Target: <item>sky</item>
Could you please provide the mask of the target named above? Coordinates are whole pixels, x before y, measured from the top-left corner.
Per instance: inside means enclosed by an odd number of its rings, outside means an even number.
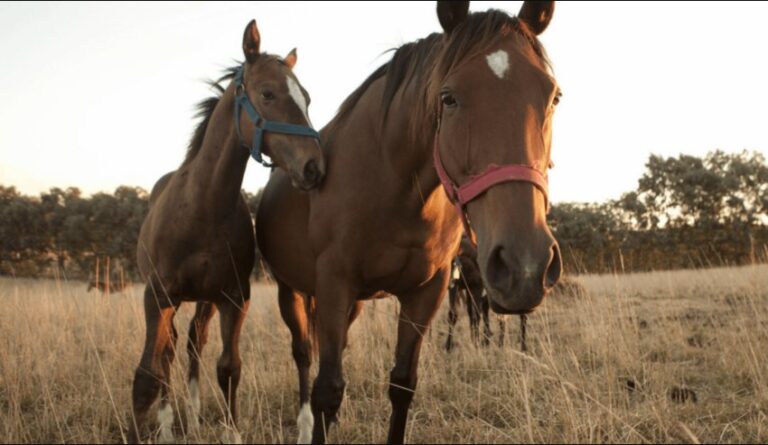
[[[433,2],[255,2],[241,3],[0,3],[0,185],[12,185],[25,194],[37,194],[51,187],[77,186],[87,194],[113,190],[121,184],[150,188],[159,177],[179,166],[194,128],[194,105],[212,93],[203,80],[217,77],[225,67],[242,58],[242,34],[247,23],[255,17],[262,36],[262,50],[282,56],[298,47],[297,77],[313,99],[308,113],[318,129],[328,122],[347,95],[391,55],[385,51],[440,30]],[[552,202],[614,200],[635,187],[650,153],[674,157],[682,153],[699,156],[717,148],[731,153],[745,149],[768,153],[768,60],[765,56],[767,3],[736,3],[559,2],[549,28],[541,35],[564,95],[554,118],[553,149],[554,168],[550,173]],[[252,161],[245,174],[244,189],[254,193],[267,182],[269,171]],[[471,2],[472,12],[498,8],[515,15],[523,2]]]

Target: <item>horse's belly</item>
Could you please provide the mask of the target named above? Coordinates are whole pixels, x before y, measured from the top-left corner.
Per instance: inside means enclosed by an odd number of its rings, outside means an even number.
[[[275,278],[294,289],[307,294],[314,294],[315,284],[315,258],[310,247],[308,232],[309,206],[309,198],[307,194],[298,191],[291,186],[289,178],[279,170],[272,174],[269,182],[265,188],[259,206],[256,222],[256,232],[259,249]]]

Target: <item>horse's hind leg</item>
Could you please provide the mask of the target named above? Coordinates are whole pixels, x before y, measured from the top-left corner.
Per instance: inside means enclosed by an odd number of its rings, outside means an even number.
[[[448,352],[452,351],[453,343],[453,330],[458,318],[458,314],[457,313],[459,301],[457,293],[458,293],[458,289],[456,285],[448,290],[449,296],[448,328],[447,337],[445,347]]]
[[[398,325],[398,335],[395,356],[395,365],[390,374],[389,396],[392,406],[392,412],[387,443],[396,444],[404,442],[408,412],[417,385],[417,373],[420,351],[425,332],[438,308],[442,299],[448,279],[448,270],[439,273],[428,283],[424,286],[400,297],[401,307]]]
[[[309,313],[307,305],[310,297],[305,298],[302,294],[295,292],[284,283],[278,281],[278,297],[280,313],[292,336],[292,351],[299,377],[299,399],[300,411],[297,420],[297,424],[299,431],[298,443],[309,443],[312,438],[312,432],[314,421],[310,405],[309,382],[309,369],[311,365],[312,353],[312,343],[310,325],[312,321],[308,319]]]
[[[139,443],[142,432],[146,424],[148,412],[169,377],[165,371],[169,366],[168,348],[172,348],[174,329],[172,324],[176,308],[164,297],[157,297],[150,283],[145,289],[144,301],[146,325],[146,336],[144,350],[138,367],[135,373],[132,391],[132,409],[133,417],[129,423],[129,443]],[[169,404],[163,406],[158,413],[158,419],[162,427],[171,421],[165,430],[169,431],[173,421],[173,414]],[[165,388],[164,396],[168,395]]]
[[[196,432],[199,426],[200,400],[200,362],[203,348],[207,342],[209,323],[216,311],[215,305],[208,302],[197,302],[195,314],[190,324],[187,348],[189,359],[189,366],[188,381],[189,397],[187,409],[187,427],[190,432]]]
[[[496,318],[498,318],[499,332],[499,346],[502,347],[504,346],[506,331],[506,316],[502,315],[500,315]]]
[[[470,327],[471,340],[474,346],[477,347],[479,342],[479,331],[480,313],[479,302],[474,293],[468,287],[463,290],[466,300],[466,306]]]
[[[484,336],[482,342],[483,346],[489,346],[492,335],[489,318],[489,311],[490,307],[489,300],[487,295],[481,288],[479,295],[481,295],[480,300],[481,301],[480,308],[482,314],[484,325]]]
[[[239,384],[242,363],[239,350],[239,337],[249,304],[249,299],[245,298],[237,303],[231,302],[217,305],[220,313],[221,334],[223,345],[223,351],[217,363],[217,376],[219,385],[223,392],[228,410],[227,426],[233,429],[232,441],[239,443],[240,437],[237,431],[237,391]],[[249,283],[244,283],[244,291],[249,292]]]

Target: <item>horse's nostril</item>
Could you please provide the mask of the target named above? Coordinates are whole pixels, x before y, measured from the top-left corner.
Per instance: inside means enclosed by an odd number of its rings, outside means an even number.
[[[321,174],[316,161],[314,160],[310,160],[305,164],[304,171],[304,180],[308,183],[314,185],[318,183],[321,178]]]
[[[500,291],[504,292],[511,288],[511,270],[503,255],[503,246],[497,246],[492,251],[488,260],[487,273],[487,277],[490,285]]]
[[[544,285],[546,289],[551,289],[559,281],[562,271],[562,263],[559,246],[556,243],[552,248],[552,256],[549,264],[546,271]]]

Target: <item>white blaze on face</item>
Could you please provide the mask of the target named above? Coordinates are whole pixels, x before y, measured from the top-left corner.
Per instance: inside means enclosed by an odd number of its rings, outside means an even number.
[[[509,62],[508,53],[503,50],[499,50],[486,56],[487,63],[491,69],[498,78],[502,79],[508,70],[509,68]]]
[[[174,417],[172,407],[170,403],[164,403],[157,412],[157,418],[160,430],[159,439],[161,443],[171,443],[174,441],[174,437],[172,429],[173,427]]]
[[[309,126],[312,127],[308,114],[307,103],[306,99],[299,85],[291,76],[287,76],[287,84],[290,95],[299,108],[302,112]]]
[[[304,403],[301,408],[297,419],[297,423],[299,430],[298,444],[307,444],[311,443],[312,437],[312,432],[314,424],[314,418],[309,403]]]

